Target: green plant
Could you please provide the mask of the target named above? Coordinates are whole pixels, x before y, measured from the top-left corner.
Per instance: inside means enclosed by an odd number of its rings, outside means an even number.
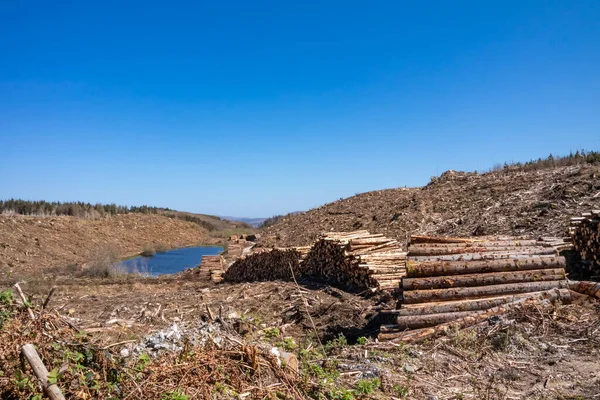
[[[56,384],[58,381],[58,370],[59,369],[55,368],[49,372],[48,375],[48,382],[51,384]]]
[[[9,319],[12,316],[9,308],[13,301],[13,294],[11,290],[5,290],[0,292],[0,329],[1,329],[5,321]]]
[[[151,359],[149,355],[144,353],[145,354],[141,354],[138,358],[138,361],[136,367],[136,368],[139,372],[144,371],[151,361]]]
[[[298,346],[294,340],[294,339],[290,337],[287,337],[283,340],[281,348],[282,347],[287,351],[292,351],[298,348]]]
[[[394,392],[399,396],[401,397],[405,397],[408,396],[409,390],[409,388],[408,387],[396,384],[393,387]]]
[[[366,337],[362,336],[357,339],[357,344],[360,345],[365,345],[367,343],[368,339]]]
[[[348,343],[346,337],[342,334],[340,333],[336,338],[332,340],[325,344],[325,348],[326,352],[329,352],[334,349],[346,346]]]
[[[271,328],[266,328],[264,331],[266,337],[269,338],[273,338],[278,337],[280,336],[280,332],[279,328],[275,327]]]
[[[161,400],[189,400],[190,398],[189,396],[182,393],[178,390],[174,391],[167,392],[161,395]]]
[[[355,392],[360,395],[369,395],[381,386],[381,382],[379,378],[375,378],[373,379],[362,379],[357,383],[356,387]]]
[[[13,300],[13,294],[11,290],[7,289],[8,290],[1,291],[0,294],[0,305],[8,306],[12,304]]]

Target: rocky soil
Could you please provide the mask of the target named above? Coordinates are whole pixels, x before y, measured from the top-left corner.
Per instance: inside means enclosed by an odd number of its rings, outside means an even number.
[[[345,231],[364,229],[396,238],[406,243],[408,237],[412,234],[453,235],[462,236],[495,234],[561,236],[565,235],[569,217],[594,208],[600,208],[600,165],[587,164],[526,172],[507,169],[483,174],[448,171],[433,180],[426,187],[389,189],[364,193],[328,204],[301,214],[286,217],[272,226],[265,229],[262,244],[266,246],[285,246],[310,245],[322,231]]]

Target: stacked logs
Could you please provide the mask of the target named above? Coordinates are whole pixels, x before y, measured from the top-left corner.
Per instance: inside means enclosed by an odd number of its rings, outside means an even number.
[[[222,276],[225,271],[224,268],[224,261],[221,255],[210,256],[204,255],[206,256],[202,256],[201,263],[197,269],[198,273],[198,277],[203,280],[211,280],[216,283],[222,282]]]
[[[243,282],[281,280],[289,281],[293,280],[292,271],[298,277],[301,254],[297,251],[293,249],[274,249],[269,251],[258,251],[254,253],[236,260],[227,270],[223,276],[225,281],[236,283]]]
[[[584,276],[594,279],[600,278],[600,210],[594,210],[590,212],[582,213],[580,217],[571,218],[570,225],[570,231],[575,250],[580,257]]]
[[[396,240],[387,238],[381,234],[371,234],[366,230],[351,232],[327,232],[312,246],[306,246],[289,249],[255,249],[253,254],[239,259],[230,267],[225,277],[227,281],[235,282],[279,279],[292,280],[290,268],[291,262],[296,278],[312,278],[345,288],[354,290],[359,289],[399,289],[401,278],[405,275],[406,253],[401,251],[400,244]]]
[[[372,234],[365,230],[350,232],[334,232],[324,233],[309,251],[302,265],[303,275],[314,277],[334,285],[352,289],[399,289],[400,280],[405,274],[406,253],[402,251],[398,241],[388,238],[381,234]]]
[[[569,294],[565,271],[566,259],[558,255],[558,250],[569,245],[563,239],[545,238],[540,239],[499,237],[470,239],[412,236],[409,247],[406,278],[402,279],[403,294],[399,309],[386,312],[381,316],[383,322],[380,339],[400,339],[413,337],[414,333],[407,334],[406,330],[427,328],[464,319],[471,320],[477,315],[484,315],[491,310],[504,310],[503,305],[534,297],[538,298],[567,299]]]

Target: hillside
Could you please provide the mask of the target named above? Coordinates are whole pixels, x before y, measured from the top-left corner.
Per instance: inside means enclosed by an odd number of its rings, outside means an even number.
[[[447,171],[424,187],[390,189],[364,193],[334,202],[295,216],[287,216],[264,230],[264,246],[283,246],[308,245],[323,231],[343,231],[364,229],[394,237],[405,243],[410,234],[460,235],[523,234],[562,236],[566,230],[569,217],[592,208],[600,209],[600,164],[595,163],[527,171],[511,168],[481,174]]]
[[[63,266],[67,264],[85,262],[99,250],[109,247],[114,248],[123,257],[140,253],[145,246],[161,246],[167,248],[176,248],[211,242],[207,230],[194,223],[159,215],[145,214],[118,215],[96,219],[86,219],[68,216],[48,217],[24,216],[0,216],[0,273],[11,271],[16,274],[39,268]]]

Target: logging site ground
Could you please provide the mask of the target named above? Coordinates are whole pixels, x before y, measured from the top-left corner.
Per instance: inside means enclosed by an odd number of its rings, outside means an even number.
[[[569,219],[600,208],[600,164],[593,162],[540,168],[506,167],[483,174],[448,171],[420,188],[398,188],[359,194],[308,211],[274,219],[271,225],[257,229],[241,223],[205,216],[202,221],[162,214],[132,213],[96,216],[0,215],[0,397],[7,399],[41,399],[45,386],[56,385],[67,398],[232,399],[600,399],[600,304],[596,298],[571,291],[570,301],[530,302],[465,329],[450,329],[443,335],[416,342],[380,341],[382,311],[398,308],[398,297],[392,290],[352,290],[334,283],[292,275],[292,279],[229,283],[218,270],[200,279],[202,266],[173,275],[126,274],[119,270],[118,260],[134,255],[200,245],[218,245],[226,248],[216,270],[257,253],[310,246],[324,233],[363,230],[395,240],[404,252],[411,235],[450,237],[568,237]],[[41,386],[33,372],[20,361],[19,352],[24,344],[33,343],[51,375]],[[585,272],[566,269],[571,279]]]

